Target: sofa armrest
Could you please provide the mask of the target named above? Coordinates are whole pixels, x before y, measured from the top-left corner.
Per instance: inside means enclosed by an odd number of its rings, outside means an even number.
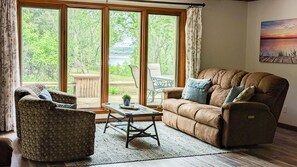
[[[263,103],[253,102],[235,102],[225,104],[222,108],[224,124],[223,126],[222,143],[225,147],[244,145],[252,145],[257,144],[272,143],[277,124],[276,119],[270,111],[269,107]]]
[[[164,99],[174,98],[179,99],[182,97],[182,93],[184,89],[183,87],[176,87],[172,88],[164,88],[163,91]]]
[[[76,104],[77,102],[77,100],[76,96],[72,95],[71,94],[59,91],[48,90],[51,95],[53,99],[53,101],[57,102],[64,103]]]
[[[253,102],[243,101],[245,102],[241,101],[243,102],[233,102],[227,103],[222,106],[223,110],[227,109],[230,110],[244,110],[242,109],[247,108],[257,110],[269,110],[269,108],[266,104],[257,102]]]

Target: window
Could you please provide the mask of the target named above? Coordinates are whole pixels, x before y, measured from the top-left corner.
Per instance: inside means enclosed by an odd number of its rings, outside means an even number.
[[[140,20],[141,14],[138,12],[111,11],[110,11],[109,14],[109,64],[109,89],[108,93],[110,102],[116,102],[120,103],[123,101],[121,97],[125,94],[129,94],[131,97],[131,101],[138,103],[139,99],[138,92],[139,94],[139,72],[133,73],[133,69],[138,68],[139,70],[140,60]]]
[[[161,105],[162,100],[162,89],[168,87],[174,87],[175,85],[176,72],[177,44],[178,17],[176,16],[160,15],[150,14],[148,18],[148,58],[147,88],[147,105]]]
[[[68,8],[68,21],[67,62],[68,66],[67,71],[67,89],[68,93],[74,94],[77,98],[78,108],[96,108],[100,107],[101,87],[101,53],[102,47],[101,43],[102,15],[101,10],[93,9],[72,8]]]
[[[55,9],[35,8],[30,8],[24,7],[20,9],[22,14],[21,21],[22,19],[21,36],[22,41],[21,44],[21,59],[22,85],[37,83],[41,83],[46,85],[49,89],[59,90],[59,83],[59,52],[60,35],[59,37],[60,28],[59,19],[60,11]]]
[[[160,106],[162,102],[162,90],[167,87],[182,86],[184,82],[184,70],[177,70],[185,67],[184,28],[184,24],[186,20],[186,10],[178,9],[155,9],[143,7],[114,5],[93,3],[62,1],[57,2],[51,1],[39,1],[23,0],[19,1],[20,9],[18,17],[20,21],[20,52],[22,85],[38,83],[44,84],[47,88],[71,93],[77,97],[78,108],[95,108],[101,111],[101,104],[107,102],[122,103],[122,95],[127,94],[132,97],[132,102],[154,106]]]

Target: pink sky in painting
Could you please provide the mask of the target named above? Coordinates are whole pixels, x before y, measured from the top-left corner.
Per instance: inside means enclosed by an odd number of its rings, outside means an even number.
[[[297,19],[289,19],[285,20],[269,21],[262,22],[261,25],[261,39],[269,38],[278,39],[293,38],[297,38]]]

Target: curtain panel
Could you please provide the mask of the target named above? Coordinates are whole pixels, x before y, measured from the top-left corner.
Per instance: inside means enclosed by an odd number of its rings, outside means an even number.
[[[16,0],[0,0],[0,131],[10,131],[14,129],[14,113],[15,109],[14,102],[14,91],[17,86],[19,86],[19,70],[18,51],[17,28],[17,15],[16,17],[17,9],[17,4]]]
[[[191,78],[196,78],[200,69],[200,59],[201,49],[202,29],[202,17],[201,19],[202,12],[202,8],[194,7],[193,8],[189,8],[187,11],[186,32],[186,79]]]

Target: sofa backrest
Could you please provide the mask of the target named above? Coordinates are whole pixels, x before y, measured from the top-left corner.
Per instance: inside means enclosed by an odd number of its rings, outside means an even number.
[[[230,89],[234,86],[244,86],[245,88],[251,86],[255,86],[256,88],[255,94],[250,101],[256,102],[260,102],[266,104],[270,109],[270,110],[278,121],[284,101],[288,90],[289,84],[287,80],[269,73],[261,72],[248,73],[248,72],[241,70],[228,70],[216,68],[206,69],[201,71],[198,76],[199,79],[212,79],[212,85],[209,90],[209,104],[221,107]]]

